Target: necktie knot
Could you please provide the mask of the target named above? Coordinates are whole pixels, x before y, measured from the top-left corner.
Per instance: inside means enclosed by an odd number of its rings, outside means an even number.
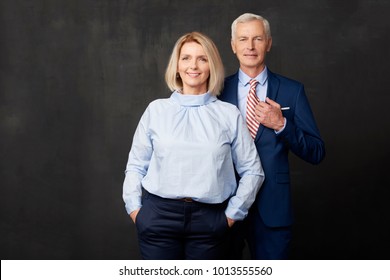
[[[254,87],[256,87],[259,82],[255,79],[251,79],[249,82],[251,88]]]

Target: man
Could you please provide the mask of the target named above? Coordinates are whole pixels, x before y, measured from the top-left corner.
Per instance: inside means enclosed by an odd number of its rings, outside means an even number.
[[[260,16],[252,14],[243,14],[232,23],[232,33],[231,46],[239,61],[241,67],[237,73],[225,79],[225,84],[220,99],[236,105],[246,119],[262,163],[265,174],[265,180],[249,213],[247,218],[240,228],[236,228],[237,232],[243,233],[248,243],[252,259],[287,259],[289,246],[291,239],[291,228],[293,221],[288,156],[289,150],[305,161],[316,165],[321,162],[325,155],[324,143],[318,129],[302,84],[287,78],[271,72],[265,65],[266,54],[271,50],[272,42],[270,27],[268,21]],[[250,79],[254,79],[253,91],[259,100],[247,102],[251,85]],[[232,258],[240,258],[237,254]]]

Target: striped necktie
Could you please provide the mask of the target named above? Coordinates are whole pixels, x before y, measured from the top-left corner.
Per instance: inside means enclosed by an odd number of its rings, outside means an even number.
[[[251,79],[249,83],[250,83],[250,88],[249,93],[247,99],[246,118],[246,122],[251,135],[253,139],[256,137],[257,131],[259,126],[259,122],[256,120],[255,115],[255,108],[259,101],[258,97],[256,95],[256,86],[259,82],[254,79]]]

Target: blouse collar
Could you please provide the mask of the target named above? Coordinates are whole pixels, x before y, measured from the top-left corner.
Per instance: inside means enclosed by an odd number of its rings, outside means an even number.
[[[208,92],[198,95],[185,95],[177,91],[174,91],[171,96],[171,99],[178,103],[182,106],[189,107],[195,107],[199,106],[206,105],[217,100],[217,98]]]

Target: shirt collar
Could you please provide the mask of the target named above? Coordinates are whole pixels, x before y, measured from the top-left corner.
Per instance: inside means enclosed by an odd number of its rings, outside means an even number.
[[[263,86],[267,80],[268,76],[268,73],[266,65],[265,67],[261,73],[257,76],[255,78],[259,83],[259,84]],[[242,85],[246,86],[252,78],[250,77],[246,74],[240,69],[239,70],[238,77],[239,81]]]
[[[171,96],[171,99],[178,103],[182,106],[189,107],[193,107],[200,106],[208,104],[217,100],[217,98],[209,93],[209,92],[203,94],[197,95],[184,95],[177,91],[174,91]]]

